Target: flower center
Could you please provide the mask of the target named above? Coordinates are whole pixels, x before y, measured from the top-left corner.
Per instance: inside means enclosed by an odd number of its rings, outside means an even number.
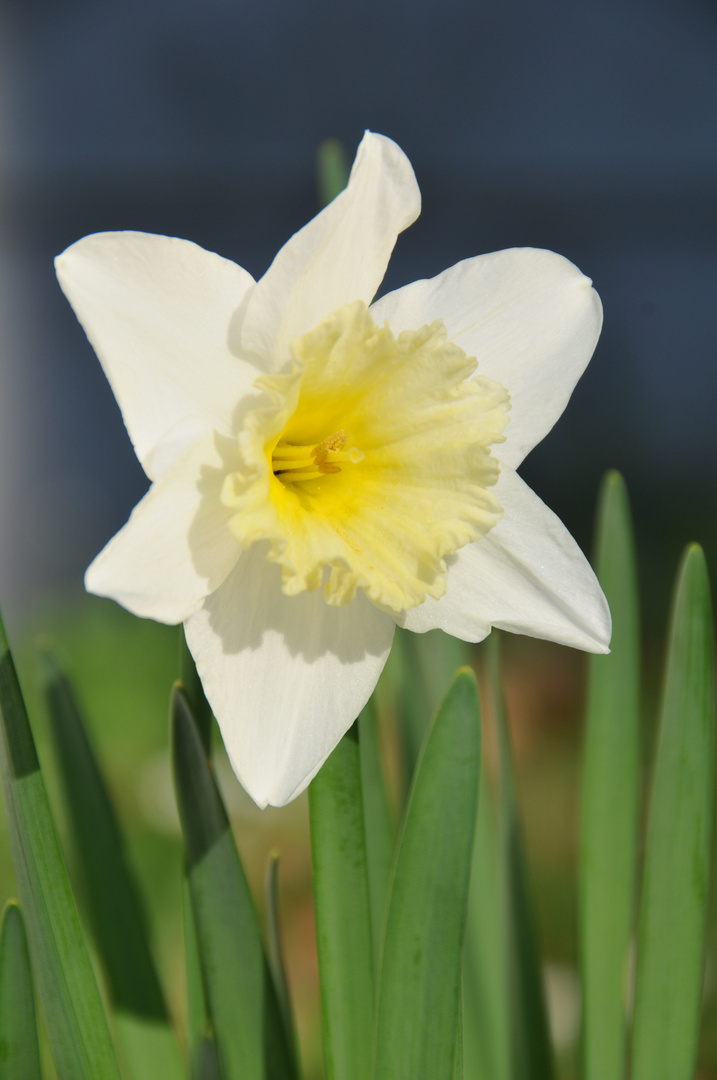
[[[364,303],[358,301],[334,311],[313,330],[292,341],[292,369],[258,378],[255,386],[264,393],[263,402],[246,414],[238,438],[238,467],[224,478],[221,500],[231,511],[228,526],[243,547],[268,542],[267,558],[281,565],[283,590],[288,596],[323,586],[326,603],[340,605],[351,602],[359,588],[380,608],[396,614],[444,592],[447,570],[446,557],[488,533],[502,515],[494,490],[500,468],[489,448],[503,439],[510,399],[504,387],[476,373],[476,361],[449,340],[442,321],[395,335],[387,324],[378,327]]]
[[[284,485],[290,485],[320,478],[321,476],[340,473],[344,464],[357,464],[365,458],[365,453],[355,447],[346,450],[347,440],[344,430],[340,429],[314,445],[296,445],[283,440],[279,441],[272,452],[272,472]]]

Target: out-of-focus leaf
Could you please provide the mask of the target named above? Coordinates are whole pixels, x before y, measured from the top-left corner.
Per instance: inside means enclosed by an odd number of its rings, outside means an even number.
[[[694,1075],[703,979],[705,916],[709,878],[709,862],[713,805],[715,714],[714,651],[709,583],[703,551],[696,544],[688,548],[679,568],[673,603],[649,815],[639,927],[633,1039],[632,1080],[690,1080]]]
[[[182,628],[180,639],[180,681],[191,710],[207,756],[211,757],[211,738],[213,722],[213,715],[196,668],[195,663],[186,641],[185,633]]]
[[[205,986],[224,1080],[294,1080],[297,1072],[287,1045],[283,1022],[261,942],[257,916],[233,838],[227,815],[186,698],[180,687],[175,687],[172,698],[172,745],[176,794],[186,849],[189,883]]]
[[[390,893],[379,982],[375,1069],[375,1080],[453,1080],[460,1051],[456,1058],[457,1023],[461,1006],[461,962],[480,767],[480,712],[474,673],[464,670],[458,673],[431,726],[418,765],[406,813]]]
[[[464,1080],[464,1058],[463,1047],[464,1047],[462,1010],[459,1005],[458,1014],[458,1019],[456,1027],[456,1033],[454,1055],[453,1080]]]
[[[5,906],[0,934],[0,1074],[4,1080],[41,1080],[41,1075],[32,976],[24,924],[19,906],[12,901]]]
[[[372,937],[374,948],[374,970],[377,972],[388,890],[396,839],[396,831],[383,773],[375,704],[371,698],[358,718],[358,727],[361,779],[365,826]]]
[[[23,911],[34,975],[59,1080],[117,1080],[119,1073],[107,1021],[76,910],[49,807],[31,730],[5,633],[0,622],[0,769],[10,841],[19,895]]]
[[[182,882],[182,896],[187,1014],[187,1038],[189,1061],[189,1080],[221,1080],[220,1068],[205,995],[199,952],[186,868]]]
[[[510,1038],[505,907],[505,877],[503,873],[496,812],[488,779],[484,772],[481,781],[472,863],[467,920],[463,978],[463,1036],[465,1080],[511,1080]]]
[[[398,629],[396,633],[391,660],[399,669],[397,706],[400,716],[407,782],[410,784],[430,721],[442,699],[446,687],[457,669],[470,662],[470,645],[437,630],[421,635]]]
[[[363,1080],[370,1075],[374,1004],[374,976],[364,818],[357,729],[355,724],[341,740],[309,787],[310,815],[317,939],[321,991],[324,1058],[328,1080]]]
[[[554,1068],[533,910],[531,905],[507,719],[501,683],[500,664],[499,632],[494,630],[487,642],[499,750],[501,794],[501,823],[504,869],[506,876],[506,898],[512,1074],[515,1080],[553,1080]]]
[[[200,1043],[198,1056],[192,1064],[191,1080],[223,1080],[223,1076],[219,1062],[215,1039],[210,1035],[206,1035]]]
[[[55,750],[63,785],[81,877],[97,947],[106,975],[118,1039],[127,1074],[137,1080],[177,1080],[186,1073],[169,1020],[166,1005],[147,940],[145,918],[136,884],[128,865],[117,818],[68,681],[54,656],[44,653],[42,666],[43,686]]]
[[[278,1002],[283,1017],[287,1040],[294,1056],[297,1057],[297,1049],[288,983],[285,970],[279,919],[279,856],[277,852],[271,852],[267,866],[265,895],[266,893],[267,948],[268,960],[274,983]]]
[[[630,509],[623,479],[617,472],[606,475],[600,495],[596,536],[596,570],[612,612],[613,630],[610,655],[591,656],[583,770],[580,869],[580,942],[582,994],[582,1080],[624,1080],[626,1057],[625,977],[628,952],[634,926],[640,782],[640,641],[637,575]]]
[[[346,186],[349,178],[349,165],[344,146],[339,140],[332,138],[327,138],[320,144],[317,152],[316,167],[317,185],[319,202],[321,207],[328,205]]]
[[[182,885],[182,896],[187,1014],[187,1036],[190,1080],[220,1080],[221,1075],[215,1042],[204,989],[194,916],[192,909],[188,878],[185,866]],[[180,682],[198,731],[206,757],[210,759],[213,716],[182,629],[180,636]]]

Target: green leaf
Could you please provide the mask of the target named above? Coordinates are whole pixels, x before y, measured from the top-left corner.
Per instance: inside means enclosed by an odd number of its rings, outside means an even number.
[[[192,1066],[191,1080],[223,1080],[223,1076],[219,1062],[216,1044],[214,1037],[208,1034],[203,1039],[199,1047],[199,1054]]]
[[[319,145],[316,162],[317,186],[320,206],[325,207],[347,186],[349,175],[349,166],[345,150],[342,143],[338,139],[328,138]]]
[[[461,960],[481,757],[479,704],[474,674],[464,669],[457,674],[431,726],[418,765],[406,812],[391,888],[382,955],[378,997],[375,1072],[375,1080],[453,1080],[456,1061],[456,1039],[461,1007]]]
[[[290,996],[284,963],[279,918],[279,886],[278,882],[279,864],[279,854],[271,851],[267,865],[266,884],[267,948],[269,965],[274,982],[277,998],[283,1018],[287,1041],[295,1058],[297,1052]]]
[[[187,1014],[187,1039],[189,1059],[189,1080],[220,1080],[221,1073],[204,990],[200,958],[186,866],[182,881],[182,896]]]
[[[4,1080],[40,1080],[41,1076],[32,976],[24,924],[19,906],[14,902],[10,902],[5,906],[0,934],[0,1074]]]
[[[182,627],[180,638],[180,679],[184,693],[187,699],[205,750],[207,757],[211,757],[211,739],[213,724],[213,715],[196,668],[196,664],[188,647],[185,634]]]
[[[397,706],[400,722],[402,761],[405,771],[404,790],[407,795],[425,737],[437,703],[430,701],[425,668],[419,650],[423,636],[397,629],[395,636],[391,657],[399,668]]]
[[[93,1080],[100,1075],[105,1080],[120,1076],[104,1010],[82,932],[51,815],[30,726],[4,630],[0,622],[0,768],[13,861],[24,917],[35,979],[59,1080]]]
[[[182,897],[187,1015],[187,1040],[189,1055],[189,1070],[190,1080],[220,1080],[221,1075],[216,1046],[203,983],[203,977],[187,871],[185,865],[182,881]],[[182,628],[180,635],[180,682],[198,731],[206,757],[210,759],[213,716]]]
[[[469,893],[463,978],[463,1022],[464,1072],[466,1080],[511,1080],[510,1031],[507,967],[505,877],[503,873],[496,810],[485,767],[481,778]]]
[[[714,652],[709,583],[703,551],[695,544],[685,551],[678,574],[673,603],[648,825],[639,927],[633,1041],[632,1080],[690,1080],[694,1075],[703,979],[705,917],[708,887],[714,772],[715,709]]]
[[[80,871],[96,944],[106,975],[122,1057],[129,1076],[142,1080],[171,1080],[185,1076],[185,1069],[169,1020],[166,1006],[147,939],[145,916],[135,881],[128,865],[120,829],[107,788],[87,736],[70,684],[54,656],[45,653],[42,659],[43,689]]]
[[[309,797],[317,939],[321,992],[324,1057],[328,1080],[365,1080],[370,1074],[374,1003],[374,977],[368,880],[358,738],[355,724],[339,743],[309,787]]]
[[[189,882],[205,986],[224,1080],[292,1080],[296,1074],[263,948],[255,908],[236,849],[227,815],[184,692],[175,686],[171,707],[173,764],[178,807],[185,842]]]
[[[507,926],[512,1074],[515,1080],[552,1080],[554,1070],[539,952],[528,882],[509,733],[500,676],[500,639],[498,630],[494,630],[487,642],[499,751],[501,794],[501,824],[504,870],[506,877],[506,912]]]
[[[601,491],[596,534],[596,564],[598,576],[609,603],[613,617],[612,654],[591,657],[583,768],[579,899],[582,996],[582,1075],[585,1080],[623,1080],[626,1061],[626,1019],[625,996],[626,969],[634,922],[640,791],[640,638],[637,575],[630,509],[623,479],[617,472],[606,475]]]
[[[453,1080],[464,1080],[464,1058],[463,1049],[464,1045],[463,1028],[463,1016],[461,1008],[459,1004],[455,1041],[454,1053]]]
[[[408,786],[411,781],[430,722],[442,699],[445,689],[458,667],[469,664],[470,648],[466,643],[437,630],[422,634],[416,634],[399,628],[396,633],[392,655],[393,662],[399,666],[399,696],[397,704],[401,722],[403,746]]]
[[[358,718],[359,753],[365,829],[372,937],[374,949],[374,971],[377,972],[389,884],[395,848],[396,832],[393,813],[388,796],[383,772],[375,703],[371,698]]]

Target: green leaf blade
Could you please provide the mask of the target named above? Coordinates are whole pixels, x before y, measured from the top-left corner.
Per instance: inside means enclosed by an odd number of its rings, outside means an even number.
[[[283,953],[279,913],[279,856],[277,852],[271,852],[268,861],[265,881],[267,938],[267,956],[275,987],[278,1004],[283,1018],[287,1039],[292,1055],[297,1059],[297,1049],[290,994]]]
[[[204,980],[224,1080],[294,1080],[296,1074],[262,944],[254,905],[231,832],[228,818],[205,754],[203,744],[183,692],[175,687],[172,700],[172,749],[177,800],[187,854],[187,869]]]
[[[506,897],[506,920],[511,1031],[511,1069],[515,1080],[552,1080],[555,1072],[538,944],[529,886],[507,719],[500,676],[500,633],[494,629],[487,643],[499,750],[501,793],[501,828]]]
[[[506,898],[496,810],[485,769],[481,778],[470,882],[463,978],[463,1021],[464,1073],[467,1080],[512,1080],[510,1050],[510,1021],[508,983],[508,957],[506,935]]]
[[[379,958],[384,919],[396,839],[396,829],[383,771],[375,702],[371,698],[358,718],[360,766],[366,840],[366,848],[372,937],[374,949],[374,973],[378,972]]]
[[[632,1080],[690,1080],[694,1074],[703,980],[705,920],[708,888],[714,776],[715,714],[714,649],[709,584],[704,554],[696,544],[687,549],[679,569],[674,596],[649,817],[639,929],[633,1041]]]
[[[118,1080],[119,1069],[106,1018],[70,888],[51,814],[27,715],[4,630],[0,622],[0,770],[12,854],[35,978],[59,1080],[92,1080],[99,1075],[105,1080]]]
[[[186,993],[186,1017],[190,1080],[213,1080],[220,1077],[219,1065],[214,1037],[212,1033],[203,981],[200,956],[186,867],[182,879],[182,900]]]
[[[180,638],[179,676],[183,691],[188,702],[207,757],[211,757],[211,740],[214,718],[197,671],[195,662],[187,644],[185,631],[182,627]]]
[[[4,1080],[41,1080],[41,1074],[32,975],[23,918],[19,906],[9,901],[4,911],[0,936],[0,1074]]]
[[[179,1049],[169,1023],[168,1012],[147,939],[145,919],[139,893],[127,861],[119,825],[108,791],[89,741],[70,683],[52,654],[43,655],[43,685],[52,736],[63,785],[78,861],[98,951],[105,971],[116,1022],[117,1035],[128,1075],[139,1080],[178,1080],[186,1074]]]
[[[597,574],[611,608],[613,623],[611,654],[591,657],[583,769],[579,895],[582,999],[582,1073],[584,1080],[623,1080],[626,1061],[626,1018],[625,995],[626,970],[634,923],[640,792],[640,630],[636,560],[630,510],[624,482],[617,472],[605,477],[599,501],[596,552]]]
[[[431,720],[443,697],[446,688],[459,666],[470,666],[470,653],[468,644],[437,629],[424,634],[416,634],[398,627],[396,633],[390,662],[400,670],[398,706],[401,723],[402,749],[406,772],[406,783],[409,787]]]
[[[461,1055],[455,1053],[460,1003],[461,960],[481,757],[479,705],[474,673],[463,670],[457,674],[431,726],[419,763],[408,805],[392,883],[384,939],[378,997],[375,1072],[375,1080],[452,1080]]]
[[[374,1004],[374,975],[364,814],[357,729],[355,725],[341,740],[310,785],[309,796],[317,939],[320,977],[325,1067],[328,1080],[363,1080],[370,1075]]]
[[[348,182],[350,169],[345,149],[340,141],[334,138],[327,138],[319,145],[316,160],[316,173],[318,197],[320,206],[325,207],[344,190]]]

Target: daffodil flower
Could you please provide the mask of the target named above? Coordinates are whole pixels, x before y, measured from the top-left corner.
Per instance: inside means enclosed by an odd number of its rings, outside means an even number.
[[[151,487],[123,527],[88,568],[85,586],[142,616],[183,626],[237,777],[259,805],[283,805],[304,789],[369,698],[390,651],[396,623],[418,633],[438,627],[467,641],[481,641],[494,626],[592,651],[607,652],[611,624],[605,599],[585,558],[562,524],[520,478],[515,469],[558,419],[596,344],[602,309],[590,281],[565,259],[546,250],[512,249],[464,260],[431,280],[421,280],[373,301],[398,234],[420,214],[420,194],[410,162],[394,142],[368,132],[361,143],[346,190],[286,243],[258,283],[246,270],[185,240],[130,232],[94,234],[69,247],[56,261],[60,282],[103,365]]]

